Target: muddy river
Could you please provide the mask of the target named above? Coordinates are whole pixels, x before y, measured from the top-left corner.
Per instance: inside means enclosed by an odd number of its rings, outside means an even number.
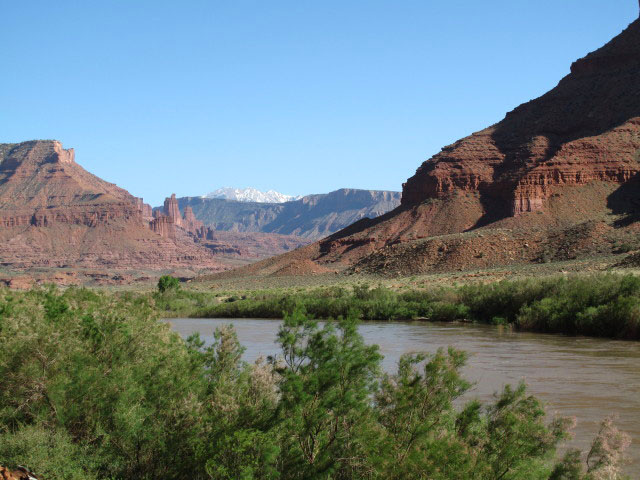
[[[387,371],[394,372],[400,355],[409,352],[434,352],[440,347],[454,346],[471,354],[464,375],[476,384],[466,398],[489,399],[506,384],[515,384],[521,380],[526,382],[530,391],[545,402],[548,413],[576,417],[578,424],[574,431],[576,437],[569,444],[585,450],[597,432],[600,420],[606,415],[617,415],[616,424],[632,436],[633,442],[628,454],[631,463],[624,469],[635,478],[640,478],[640,343],[587,338],[515,332],[497,327],[456,324],[437,324],[421,322],[366,322],[360,326],[360,331],[367,343],[378,344],[384,357],[383,366]],[[197,331],[207,343],[213,342],[213,332],[217,326],[230,323],[235,326],[240,341],[246,347],[245,358],[250,363],[260,356],[278,354],[278,348],[275,341],[280,321],[248,319],[170,319],[172,328],[185,337]]]

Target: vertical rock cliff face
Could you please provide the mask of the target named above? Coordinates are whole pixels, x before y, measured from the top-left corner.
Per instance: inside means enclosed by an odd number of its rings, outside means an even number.
[[[0,263],[17,268],[42,267],[90,267],[162,269],[171,267],[195,265],[199,268],[219,269],[220,266],[208,250],[197,245],[192,240],[176,238],[173,222],[165,218],[153,220],[151,207],[122,189],[91,174],[76,163],[73,149],[65,150],[59,141],[40,140],[13,144],[0,144]]]
[[[190,206],[186,206],[184,210],[184,215],[182,220],[183,228],[188,231],[192,233],[197,235],[204,227],[203,222],[197,220]],[[199,235],[202,236],[202,234]]]
[[[136,198],[136,204],[138,209],[141,214],[142,218],[146,221],[150,221],[153,217],[153,213],[152,208],[149,204],[144,203],[144,202],[143,198]]]
[[[174,221],[172,217],[162,216],[156,217],[158,218],[153,218],[150,222],[150,229],[154,232],[160,235],[165,238],[174,239],[176,238],[176,234],[175,225]]]
[[[595,181],[624,184],[639,172],[638,156],[640,145],[640,22],[636,21],[608,44],[574,63],[569,74],[550,92],[509,112],[503,121],[445,148],[438,154],[424,163],[403,187],[402,205],[411,207],[430,199],[446,199],[456,192],[476,193],[485,208],[484,215],[512,216],[527,212],[544,210],[547,199],[560,188],[584,185]]]
[[[184,215],[181,215],[178,203],[175,194],[173,194],[165,199],[162,211],[158,210],[153,211],[153,219],[150,224],[151,229],[168,238],[175,238],[176,231],[176,227],[198,239],[206,239],[207,235],[207,231],[202,222],[197,220],[191,207],[187,206],[184,210]]]
[[[172,194],[171,197],[165,199],[164,206],[164,215],[170,217],[177,226],[182,226],[182,219],[175,194]]]
[[[36,226],[46,226],[59,223],[94,226],[102,222],[119,219],[142,223],[142,215],[138,208],[136,199],[123,189],[102,180],[87,172],[75,162],[73,149],[65,150],[59,141],[32,141],[19,144],[0,144],[0,224],[11,226],[32,224]]]

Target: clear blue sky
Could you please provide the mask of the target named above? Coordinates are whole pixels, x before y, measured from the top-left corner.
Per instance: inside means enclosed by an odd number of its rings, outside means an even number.
[[[76,159],[83,167],[156,205],[173,191],[179,196],[203,194],[221,186],[251,186],[294,194],[323,193],[342,187],[397,190],[424,160],[439,151],[442,146],[502,119],[506,111],[551,89],[569,70],[570,62],[601,46],[638,16],[637,0],[492,0],[483,2],[460,0],[281,0],[65,1],[0,0],[0,59],[0,142],[16,142],[37,138],[55,138],[76,149]]]

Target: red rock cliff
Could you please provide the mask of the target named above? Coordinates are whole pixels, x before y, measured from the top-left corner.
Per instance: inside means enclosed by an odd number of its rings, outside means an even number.
[[[173,221],[168,218],[152,220],[150,207],[124,190],[89,173],[76,163],[73,149],[65,150],[59,141],[40,140],[13,144],[0,144],[0,263],[16,268],[45,267],[133,268],[164,269],[170,266],[195,266],[199,268],[221,268],[209,251],[193,242],[192,238],[185,237],[177,238]]]
[[[170,217],[164,216],[160,216],[155,218],[150,221],[150,229],[165,238],[174,239],[176,236],[174,220]]]
[[[175,194],[173,194],[165,199],[162,213],[158,210],[153,211],[152,216],[157,220],[164,218],[170,218],[172,226],[167,228],[174,229],[178,227],[197,238],[206,238],[206,232],[202,221],[197,220],[191,207],[187,206],[184,211],[184,215],[181,215]],[[162,232],[168,231],[166,227],[159,227],[167,222],[163,221],[150,224],[151,228],[155,231]]]
[[[91,174],[75,163],[73,149],[64,150],[59,141],[33,141],[17,144],[0,144],[0,225],[13,226],[32,224],[38,226],[60,223],[93,226],[99,223],[116,219],[131,220],[142,222],[142,215],[137,204],[137,199],[124,190]]]
[[[144,203],[144,202],[143,198],[136,198],[136,201],[137,207],[141,214],[144,219],[148,221],[152,218],[153,218],[153,214],[152,207],[148,204]]]
[[[164,214],[172,219],[174,223],[178,226],[182,226],[182,219],[175,194],[172,194],[171,197],[165,199],[164,206]]]
[[[183,228],[188,231],[198,236],[198,232],[203,229],[203,222],[197,220],[195,216],[191,207],[187,205],[184,210],[183,222]]]
[[[458,141],[422,164],[404,185],[401,207],[375,219],[363,219],[321,241],[298,250],[245,268],[243,272],[253,275],[275,275],[284,272],[312,272],[317,268],[401,275],[554,260],[566,260],[612,252],[612,245],[638,236],[640,229],[640,83],[640,20],[636,20],[620,34],[600,49],[575,62],[569,74],[550,92],[509,112],[501,122]]]
[[[499,123],[442,149],[441,153],[426,161],[404,185],[402,200],[404,206],[416,205],[429,199],[446,198],[456,191],[476,192],[484,200],[512,215],[544,209],[546,200],[557,188],[599,181],[618,183],[627,182],[640,171],[638,160],[640,149],[640,21],[635,21],[621,34],[605,46],[574,63],[569,74],[550,92],[513,110]]]

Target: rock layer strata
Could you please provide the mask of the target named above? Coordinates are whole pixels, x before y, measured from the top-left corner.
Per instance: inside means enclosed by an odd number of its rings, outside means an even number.
[[[400,274],[566,259],[615,251],[615,243],[622,241],[635,241],[640,230],[640,91],[640,21],[636,20],[620,34],[600,49],[575,62],[569,74],[550,92],[509,112],[501,122],[444,147],[442,151],[422,164],[403,186],[401,207],[376,219],[364,219],[304,249],[248,267],[244,273],[275,274],[299,264],[303,272],[310,262],[325,269]]]
[[[172,225],[164,219],[151,219],[151,207],[122,189],[91,174],[76,163],[73,149],[65,150],[60,142],[52,140],[39,140],[13,144],[0,144],[0,264],[5,267],[26,268],[38,267],[95,268],[139,268],[160,270],[175,267],[196,265],[214,270],[222,268],[208,249],[170,234]]]
[[[571,73],[548,93],[509,112],[501,122],[444,148],[441,153],[426,161],[404,185],[402,205],[413,206],[433,198],[447,198],[452,192],[467,191],[476,193],[487,203],[498,202],[502,208],[501,215],[516,215],[526,212],[544,210],[545,203],[558,188],[583,185],[596,181],[624,184],[639,172],[638,160],[640,151],[640,98],[638,86],[640,67],[640,24],[637,20],[624,32],[602,48],[575,62],[571,67]]]

